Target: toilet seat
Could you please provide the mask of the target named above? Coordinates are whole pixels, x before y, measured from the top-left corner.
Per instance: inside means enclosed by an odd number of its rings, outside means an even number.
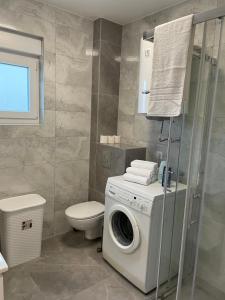
[[[85,202],[73,205],[66,209],[65,213],[67,217],[72,218],[78,220],[86,220],[95,218],[100,216],[104,214],[104,205],[96,201],[87,201],[89,202]]]

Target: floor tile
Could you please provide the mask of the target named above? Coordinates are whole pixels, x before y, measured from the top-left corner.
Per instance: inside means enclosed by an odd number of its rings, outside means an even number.
[[[101,246],[101,240],[91,241],[85,240],[82,232],[70,232],[63,235],[59,236],[43,241],[41,257],[24,264],[11,268],[4,276],[6,300],[90,300],[148,300],[151,298],[145,295],[132,285],[103,259],[102,254],[97,252],[97,247]]]

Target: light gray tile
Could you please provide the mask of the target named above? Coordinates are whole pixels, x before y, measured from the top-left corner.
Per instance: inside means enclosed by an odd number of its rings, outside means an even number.
[[[101,19],[99,18],[100,19],[96,19],[93,23],[93,40],[94,42],[98,40],[100,40],[101,23]]]
[[[44,88],[44,106],[45,110],[55,110],[56,100],[56,89],[55,82],[51,81],[45,81]]]
[[[37,294],[35,293],[40,293],[40,291],[36,284],[35,284],[30,276],[27,272],[21,270],[13,269],[11,270],[13,271],[7,272],[4,275],[4,279],[5,299],[8,300],[22,300],[26,299],[25,296],[30,299],[32,299],[32,295]]]
[[[125,89],[127,90],[120,89],[119,98],[119,109],[121,113],[127,115],[131,115],[131,116],[136,114],[137,110],[138,92],[138,91],[134,89],[130,90]]]
[[[43,235],[44,239],[68,229],[68,223],[63,221],[61,226],[60,217],[62,221],[63,210],[67,203],[82,201],[88,197],[88,177],[90,122],[91,106],[92,52],[93,22],[84,18],[65,12],[35,0],[0,0],[0,14],[1,22],[4,26],[24,32],[44,37],[44,115],[40,125],[34,126],[0,126],[0,178],[1,182],[0,193],[0,199],[10,196],[15,196],[28,193],[39,193],[48,200],[45,207]],[[78,162],[75,167],[77,174],[74,185],[70,170],[66,178],[70,184],[66,190],[63,185],[55,184],[55,163],[64,161],[84,159],[86,163]],[[58,229],[55,231],[54,213],[56,204],[56,211],[62,211],[57,215],[59,223]],[[43,295],[35,291],[32,299],[45,299]],[[31,299],[30,295],[17,293],[18,299]],[[65,55],[59,56],[56,63],[56,51]],[[55,139],[55,128],[60,136]],[[78,57],[80,59],[74,60],[66,56]],[[56,109],[62,111],[57,113],[57,125],[56,122]],[[62,192],[60,195],[59,190],[66,194],[65,201]],[[53,194],[56,185],[57,194]],[[82,177],[77,178],[81,171]],[[17,295],[11,294],[12,299]],[[80,191],[80,182],[83,187]],[[73,195],[74,189],[78,192]],[[60,174],[62,179],[65,174]],[[56,78],[58,82],[56,90]],[[59,175],[57,164],[57,176]],[[66,167],[62,170],[67,171]]]
[[[31,273],[31,277],[40,289],[45,295],[51,297],[48,299],[65,299],[69,296],[74,296],[77,292],[90,286],[105,278],[108,274],[104,269],[99,266],[83,265],[76,265],[76,267],[73,265],[69,266],[65,265],[61,265],[61,269],[59,270],[58,266],[53,264],[48,266],[48,271],[39,270],[35,270]]]
[[[135,89],[137,92],[138,88],[138,84],[139,68],[139,61],[127,58],[124,62],[122,57],[122,61],[120,71],[120,88],[124,90],[130,90]]]
[[[160,128],[157,123],[157,122],[147,120],[146,118],[141,115],[139,116],[135,116],[135,123],[134,130],[135,138],[136,140],[140,140],[146,142],[150,142],[154,144],[156,143],[160,134]]]
[[[197,1],[193,0],[189,0],[191,1],[186,1],[183,3],[179,4],[175,6],[170,7],[166,10],[165,10],[161,13],[165,13],[166,16],[167,14],[167,21],[170,21],[186,15],[190,14],[194,12],[194,3]]]
[[[117,130],[118,110],[118,96],[106,95],[100,95],[99,98],[98,119],[98,126],[97,139],[99,139],[100,135],[115,135],[117,134]]]
[[[23,173],[24,172],[22,167],[18,167],[20,168],[7,168],[1,169],[0,176],[0,183],[1,181],[0,190],[0,194],[2,198],[13,196],[15,196],[23,194],[31,193],[35,190],[33,188],[30,184],[25,177]]]
[[[93,33],[91,29],[90,31],[91,27],[86,29],[78,26],[76,27],[70,27],[62,25],[56,25],[56,50],[57,54],[60,54],[76,58],[86,58],[91,56],[92,52],[92,46],[93,42],[92,39]]]
[[[55,189],[55,211],[64,210],[70,206],[75,204],[88,201],[88,193],[87,189],[83,190],[77,188],[77,186],[71,185],[61,186],[63,185],[57,185]]]
[[[100,88],[99,92],[102,94],[115,95],[119,95],[119,90],[120,68],[120,61],[121,51],[120,47],[108,44],[107,42],[103,41],[101,41],[101,45],[100,56],[101,56],[100,63]]]
[[[108,43],[113,44],[117,46],[121,47],[122,30],[122,26],[120,25],[105,19],[102,19],[100,20],[101,24],[101,40],[103,40],[107,42]]]
[[[54,163],[55,155],[55,142],[54,138],[45,138],[35,137],[31,137],[29,138],[23,139],[24,145],[24,150],[25,154],[24,159],[24,164],[27,165],[39,164],[48,163],[52,164]]]
[[[134,139],[134,120],[135,120],[134,116],[124,115],[126,114],[119,113],[118,120],[118,135],[120,135],[123,139],[124,137],[127,141],[131,141],[128,143],[132,144],[132,142]]]
[[[54,140],[50,139],[35,137],[28,138],[22,138],[6,139],[2,139],[0,143],[0,168],[18,167],[24,165],[43,163],[47,162],[48,163],[53,163],[54,159]]]
[[[125,24],[123,31],[122,44],[121,51],[121,55],[122,61],[125,61],[133,59],[134,60],[139,61],[140,45],[140,40],[141,42],[140,35],[135,33],[132,29],[130,31],[129,26],[130,25],[126,26]],[[143,30],[142,34],[144,32]]]
[[[217,0],[196,0],[192,3],[194,4],[194,11],[197,12],[201,12],[213,9],[217,7]]]
[[[55,82],[56,63],[56,57],[55,53],[50,53],[52,52],[45,51],[44,56],[44,77],[45,81],[50,81]]]
[[[61,55],[56,55],[56,82],[59,83],[66,85],[71,85],[75,87],[91,87],[91,60],[89,59],[74,59]]]
[[[93,188],[95,187],[96,177],[96,142],[91,142],[90,146],[90,150],[89,167],[89,188]]]
[[[10,28],[18,30],[23,32],[32,34],[44,37],[44,41],[45,49],[46,50],[53,53],[55,52],[55,28],[54,24],[51,23],[42,19],[14,11],[12,11],[1,8],[0,13],[1,23]]]
[[[45,239],[52,237],[54,233],[54,194],[52,190],[47,191],[42,190],[38,192],[46,201],[46,203],[44,207],[43,229],[43,231],[42,238]]]
[[[100,75],[100,48],[101,42],[97,40],[93,42],[93,50],[92,67],[92,93],[95,94],[99,93]]]
[[[90,144],[89,139],[88,137],[57,137],[56,139],[55,152],[56,150],[55,155],[56,162],[72,160],[81,159],[89,159]]]
[[[72,111],[81,112],[89,112],[90,114],[91,106],[91,94],[90,87],[85,87],[66,85],[57,83],[56,86],[56,110]]]
[[[91,142],[95,143],[97,140],[97,129],[98,123],[97,125],[98,109],[98,102],[99,96],[96,94],[92,94],[91,101],[91,131],[91,136],[90,138]]]
[[[101,282],[82,291],[78,293],[73,297],[72,297],[67,300],[73,300],[71,299],[78,300],[97,300],[102,299],[115,300],[113,299],[122,300],[132,300],[136,299],[132,293],[133,292],[126,290],[123,286],[114,276],[110,276],[110,277]],[[143,298],[144,300],[144,295]]]
[[[44,164],[25,166],[23,171],[23,175],[26,181],[32,189],[32,190],[37,192],[40,193],[43,191],[52,191],[53,193],[54,183],[54,170],[52,165],[45,163]]]
[[[83,30],[92,32],[93,30],[93,23],[92,21],[87,19],[87,18],[82,17],[75,14],[70,13],[59,9],[55,9],[56,19],[56,23],[59,24],[70,27],[75,28],[79,28]]]
[[[0,137],[3,138],[27,137],[31,136],[48,137],[54,137],[55,135],[55,111],[51,111],[47,110],[44,113],[44,119],[45,120],[41,121],[41,124],[33,126],[19,125],[21,126],[15,125],[4,125],[0,126]]]
[[[61,111],[57,111],[56,114],[56,136],[86,136],[86,137],[90,135],[90,114],[85,112],[73,112]]]
[[[55,172],[55,183],[58,188],[63,187],[70,186],[74,185],[73,186],[79,189],[84,189],[82,190],[88,189],[89,174],[89,164],[88,160],[76,160],[78,161],[73,161],[61,162],[56,165]]]
[[[95,201],[99,202],[103,204],[105,204],[105,193],[100,192],[95,189],[90,188],[89,191],[89,201]]]
[[[65,233],[71,231],[72,229],[67,220],[65,214],[65,209],[61,210],[59,210],[55,212],[54,217],[54,234],[57,235]]]
[[[53,23],[55,22],[55,13],[54,8],[47,5],[38,1],[32,0],[1,0],[0,4],[6,9],[7,9],[24,14],[30,15],[31,16],[40,18]]]
[[[25,146],[24,139],[0,139],[0,168],[20,167],[23,165],[23,162],[25,158]]]

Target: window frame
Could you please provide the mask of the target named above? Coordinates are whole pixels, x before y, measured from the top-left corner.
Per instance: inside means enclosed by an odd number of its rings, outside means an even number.
[[[9,52],[5,52],[1,51],[0,54],[0,63],[10,64],[16,66],[25,67],[29,69],[29,98],[30,102],[29,104],[30,108],[30,112],[20,112],[0,111],[0,125],[14,125],[19,124],[26,125],[32,125],[39,124],[39,112],[40,108],[39,99],[40,90],[39,67],[39,59],[36,57],[28,56],[20,54],[17,54]]]

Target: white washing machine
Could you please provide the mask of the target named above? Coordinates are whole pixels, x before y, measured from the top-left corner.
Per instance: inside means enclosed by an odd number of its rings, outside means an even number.
[[[158,182],[145,186],[125,181],[122,176],[108,178],[105,195],[105,211],[103,241],[103,257],[119,272],[142,291],[147,293],[156,287],[158,266],[160,239],[161,220],[163,200],[163,188]],[[176,206],[174,206],[175,200],[175,187],[172,186],[166,198],[165,217],[165,223],[163,237],[160,278],[161,283],[176,275],[178,268],[179,252],[182,230],[183,209],[184,205],[186,186],[179,183],[176,198]]]

